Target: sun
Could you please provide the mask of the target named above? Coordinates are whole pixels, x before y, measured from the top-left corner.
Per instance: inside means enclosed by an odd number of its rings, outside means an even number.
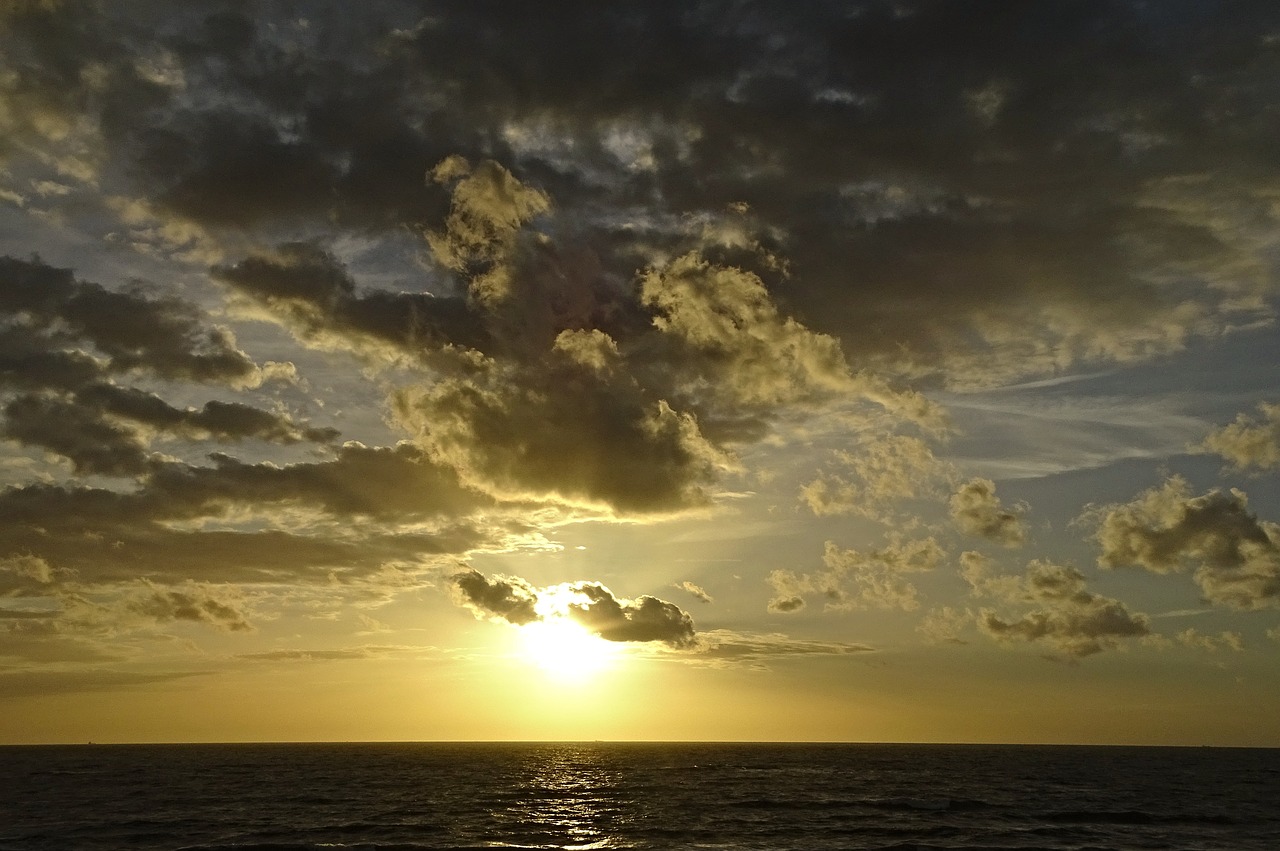
[[[564,618],[549,618],[520,626],[520,641],[522,654],[529,661],[557,680],[569,682],[582,682],[612,667],[617,661],[620,651],[616,644],[601,638],[574,621]]]

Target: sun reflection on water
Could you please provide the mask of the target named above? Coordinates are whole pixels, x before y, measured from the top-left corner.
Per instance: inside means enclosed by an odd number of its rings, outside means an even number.
[[[606,755],[586,745],[548,745],[530,749],[514,774],[504,806],[495,809],[493,816],[503,823],[504,829],[530,845],[568,849],[593,849],[618,847],[623,844],[619,828],[631,819],[631,800],[621,788],[619,772]]]

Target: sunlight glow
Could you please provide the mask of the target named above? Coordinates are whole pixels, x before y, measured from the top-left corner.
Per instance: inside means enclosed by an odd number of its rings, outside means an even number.
[[[559,681],[582,682],[614,665],[620,653],[617,643],[604,640],[570,619],[552,618],[524,625],[519,628],[522,653],[530,661]]]

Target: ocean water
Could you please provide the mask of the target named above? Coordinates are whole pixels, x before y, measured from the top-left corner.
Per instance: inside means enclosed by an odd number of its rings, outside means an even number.
[[[810,849],[1280,849],[1280,750],[1013,746],[536,743],[532,744],[353,744],[36,746],[0,748],[0,849],[449,849],[479,848]]]

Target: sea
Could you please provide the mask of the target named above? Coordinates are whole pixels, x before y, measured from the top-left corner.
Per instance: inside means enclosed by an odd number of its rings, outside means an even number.
[[[1280,849],[1280,749],[864,744],[404,743],[400,744],[101,745],[0,747],[0,849],[75,851],[97,849],[185,849],[189,851],[331,849],[756,849],[1179,849],[1183,851]]]

